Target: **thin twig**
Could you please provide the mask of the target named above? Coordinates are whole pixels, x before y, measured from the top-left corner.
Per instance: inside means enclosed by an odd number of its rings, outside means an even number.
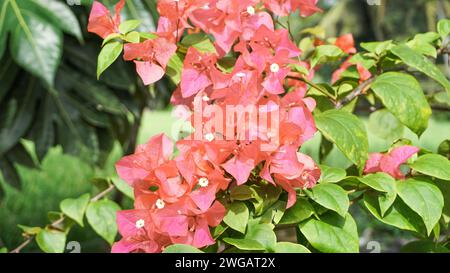
[[[90,202],[94,202],[97,201],[105,196],[112,191],[115,187],[112,183],[108,188],[98,194],[91,199]],[[17,247],[8,253],[20,253],[20,251],[34,240],[35,236],[34,235],[29,237],[24,241],[24,242]],[[51,223],[50,226],[56,229],[59,229],[59,225],[63,223],[66,217],[67,216],[63,215],[57,220]]]
[[[336,103],[336,109],[340,109],[341,108],[346,104],[350,102],[357,97],[362,94],[369,88],[371,84],[375,81],[376,77],[372,77],[362,83],[349,94],[344,98]]]
[[[336,100],[335,96],[331,94],[325,89],[310,81],[304,78],[300,77],[291,76],[287,76],[288,79],[291,79],[301,81],[309,85],[318,91],[330,98],[334,101]]]

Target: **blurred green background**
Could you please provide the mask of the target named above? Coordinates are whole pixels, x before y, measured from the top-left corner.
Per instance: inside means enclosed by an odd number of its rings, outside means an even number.
[[[6,0],[0,0],[0,143],[0,247],[13,248],[23,241],[18,224],[30,226],[43,226],[48,223],[49,212],[59,210],[59,201],[69,197],[77,197],[86,192],[97,192],[97,187],[103,178],[114,176],[114,162],[124,154],[131,154],[137,144],[146,142],[153,135],[164,132],[174,139],[178,138],[177,120],[172,116],[168,100],[175,87],[167,78],[146,88],[136,76],[133,65],[119,60],[97,81],[96,76],[96,57],[100,50],[101,40],[95,36],[86,32],[87,19],[92,1],[23,0],[15,1],[16,9],[10,5],[5,8]],[[416,34],[435,30],[436,21],[450,16],[450,1],[440,0],[382,0],[378,1],[350,0],[321,0],[319,5],[325,11],[312,17],[291,22],[295,40],[300,39],[302,29],[319,25],[325,29],[327,37],[335,37],[352,32],[357,42],[393,39],[404,40]],[[401,245],[411,239],[408,233],[392,229],[380,223],[357,206],[352,206],[361,238],[361,251],[369,251],[366,247],[367,241],[380,241],[382,253],[398,251]],[[431,151],[436,151],[439,144],[450,135],[449,100],[436,102],[434,114],[428,129],[420,139],[404,127],[402,137],[411,139],[413,143]],[[57,52],[61,57],[53,65],[55,73],[54,81],[41,73],[37,67],[23,65],[34,55],[20,47],[22,25],[16,22],[23,22],[31,29],[35,39],[47,39],[43,55]],[[140,31],[154,31],[157,18],[155,0],[128,0],[123,13],[123,17],[143,20]],[[94,251],[109,252],[109,246],[89,229],[76,227],[68,239],[81,242],[83,252]],[[365,119],[370,136],[370,151],[381,151],[387,149],[398,136],[384,136],[374,121],[369,119],[369,112],[362,109],[358,112]],[[336,148],[322,163],[331,166],[347,167],[351,165]],[[302,151],[317,159],[321,135],[317,136],[302,147]],[[131,201],[117,192],[113,192],[110,197],[126,208],[131,207]],[[422,84],[428,94],[434,93],[437,86],[423,77]],[[318,74],[317,80],[329,80],[332,68]],[[439,65],[449,78],[450,71],[443,58]],[[30,244],[24,251],[37,251],[36,245]],[[111,7],[116,1],[104,0],[103,3]],[[42,4],[54,7],[54,12],[49,12]],[[368,5],[379,1],[380,5]]]

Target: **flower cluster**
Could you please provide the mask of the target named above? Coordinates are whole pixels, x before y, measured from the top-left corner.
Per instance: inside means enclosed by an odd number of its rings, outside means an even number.
[[[215,52],[203,52],[191,47],[187,50],[183,64],[180,83],[171,100],[174,105],[183,105],[195,129],[193,134],[177,142],[178,155],[172,158],[173,144],[165,135],[154,136],[147,144],[139,146],[134,154],[124,157],[116,165],[119,176],[133,187],[135,196],[135,210],[117,212],[117,220],[122,239],[113,245],[113,252],[159,252],[169,245],[178,243],[194,245],[198,249],[215,243],[208,228],[217,226],[222,220],[226,212],[225,206],[217,198],[229,189],[247,183],[251,178],[283,188],[288,194],[287,208],[296,202],[296,188],[309,188],[315,185],[320,176],[320,170],[311,158],[299,152],[301,145],[315,134],[316,128],[312,114],[316,104],[312,98],[305,97],[307,85],[298,79],[304,77],[293,68],[300,66],[310,71],[309,78],[315,74],[309,64],[300,60],[301,50],[291,41],[287,29],[275,29],[272,15],[283,16],[300,9],[300,16],[308,16],[320,10],[316,7],[317,0],[291,0],[287,1],[269,0],[160,0],[157,5],[160,16],[155,38],[136,43],[129,43],[124,45],[124,60],[134,60],[138,73],[145,84],[151,84],[162,78],[169,60],[177,50],[177,44],[186,30],[200,30],[214,37]],[[117,32],[124,0],[116,5],[116,15],[112,16],[101,4],[95,2],[89,20],[89,31],[94,32],[104,38]],[[237,56],[233,67],[229,70],[223,69],[217,62],[231,51]]]

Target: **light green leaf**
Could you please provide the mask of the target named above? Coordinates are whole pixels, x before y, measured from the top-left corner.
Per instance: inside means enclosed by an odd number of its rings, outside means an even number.
[[[66,239],[66,235],[65,233],[60,231],[47,229],[43,229],[38,233],[36,237],[36,241],[41,250],[47,253],[63,253],[65,248]]]
[[[299,225],[300,230],[302,233],[315,249],[325,253],[355,253],[359,252],[359,239],[356,224],[350,214],[346,214],[346,216],[342,217],[332,212],[330,212],[322,216],[321,215],[321,220],[311,219]]]
[[[414,77],[406,74],[395,72],[388,72],[378,77],[372,85],[371,87],[377,97],[379,97],[388,110],[405,125],[418,135],[420,135],[424,132],[428,125],[428,121],[431,114],[431,109],[425,97],[420,85]]]
[[[403,137],[404,127],[402,123],[393,115],[386,109],[382,109],[372,113],[369,118],[368,127],[371,133],[387,141],[391,141],[392,142]]]
[[[239,249],[243,250],[252,251],[260,251],[265,250],[265,248],[262,244],[255,240],[247,239],[246,239],[225,238],[224,237],[223,241],[229,244],[234,246]]]
[[[98,57],[97,72],[97,78],[99,78],[102,73],[118,58],[121,53],[123,48],[123,44],[120,42],[110,42],[105,45],[100,52]]]
[[[72,219],[76,221],[79,225],[83,227],[84,226],[83,221],[84,214],[88,205],[90,199],[90,195],[91,194],[87,193],[76,199],[69,198],[64,200],[60,203],[60,208],[62,212]]]
[[[175,245],[171,245],[164,249],[163,253],[202,253],[204,252],[190,245],[182,244],[173,244]]]
[[[450,19],[443,19],[438,22],[437,27],[438,32],[441,36],[443,39],[448,38],[446,37],[450,35]]]
[[[391,207],[387,211],[384,216],[381,215],[377,196],[372,194],[364,193],[364,204],[371,214],[375,216],[379,220],[384,223],[404,230],[414,231],[420,233],[425,232],[425,227],[423,221],[420,216],[408,207],[401,199],[397,198]]]
[[[302,198],[298,198],[296,203],[293,206],[286,210],[282,218],[279,223],[280,224],[295,224],[305,220],[312,216],[314,212],[314,209],[307,199]]]
[[[278,242],[275,247],[273,251],[276,253],[310,253],[310,252],[307,248],[302,245],[289,242]]]
[[[343,169],[334,167],[330,167],[325,165],[321,165],[320,168],[321,172],[321,176],[319,182],[322,183],[336,183],[346,178],[346,171]]]
[[[429,235],[434,227],[441,217],[444,204],[444,200],[441,192],[438,187],[431,183],[424,180],[418,180],[421,178],[411,178],[404,181],[397,181],[397,192],[401,199],[415,212],[422,217]]]
[[[179,55],[178,56],[178,53],[172,56],[169,61],[166,70],[166,75],[170,78],[173,83],[177,85],[180,83],[181,79],[181,73],[183,65],[183,61]]]
[[[383,192],[395,192],[395,183],[396,183],[395,179],[390,176],[390,175],[383,173],[376,173],[374,174],[370,174],[363,177],[358,177],[358,180],[362,183],[378,191]]]
[[[307,192],[311,199],[324,207],[332,210],[344,217],[347,213],[349,206],[349,200],[346,191],[339,186],[335,184],[318,184],[312,188],[310,192]]]
[[[450,181],[450,161],[445,157],[441,155],[435,154],[427,154],[418,158],[410,167],[414,170],[423,174],[438,178],[444,180]]]
[[[86,215],[88,222],[97,234],[104,238],[111,246],[114,241],[118,230],[116,222],[116,212],[120,210],[120,207],[115,202],[105,199],[101,200],[90,203],[86,211]]]
[[[132,187],[131,186],[121,179],[117,177],[113,177],[111,180],[115,187],[121,192],[131,199],[134,200],[134,191]]]
[[[391,49],[391,52],[397,56],[406,64],[420,71],[441,84],[447,91],[450,96],[450,83],[445,76],[436,65],[435,65],[424,56],[405,45],[399,45]]]
[[[26,234],[29,235],[35,235],[39,233],[42,229],[41,227],[31,227],[23,225],[18,224],[17,226]]]
[[[230,196],[232,200],[236,200],[243,201],[255,198],[256,194],[256,193],[253,188],[250,187],[246,185],[241,185],[231,189]]]
[[[276,242],[277,239],[274,230],[273,232],[274,226],[273,224],[263,223],[259,223],[256,219],[248,224],[247,232],[245,235],[244,239],[247,240],[254,240],[260,243],[265,249],[270,250],[275,248]]]
[[[135,31],[132,31],[125,35],[124,40],[130,43],[139,43],[140,41],[140,37],[139,32]]]
[[[334,45],[322,45],[317,47],[311,59],[311,66],[314,67],[318,64],[324,63],[325,62],[332,61],[336,60],[345,55],[345,53],[338,47]]]
[[[223,220],[229,227],[244,234],[245,232],[249,217],[249,211],[247,207],[244,203],[240,202],[233,202],[228,209],[228,211]]]
[[[52,24],[45,21],[31,13],[23,13],[18,7],[13,9],[18,21],[15,29],[12,33],[11,46],[11,53],[15,61],[23,68],[32,74],[40,78],[49,86],[53,86],[54,77],[61,58],[62,50],[62,32]]]
[[[368,137],[364,125],[361,120],[351,113],[341,110],[329,110],[316,115],[315,116],[316,125],[318,129],[326,139],[336,144],[337,147],[342,151],[345,156],[358,166],[362,168],[365,164],[368,157]]]
[[[129,20],[122,22],[119,26],[119,32],[123,34],[126,34],[135,29],[138,28],[141,23],[141,21],[139,20]]]
[[[102,43],[102,47],[106,44],[113,40],[118,39],[122,39],[122,34],[116,33],[112,33],[110,34],[104,39]]]

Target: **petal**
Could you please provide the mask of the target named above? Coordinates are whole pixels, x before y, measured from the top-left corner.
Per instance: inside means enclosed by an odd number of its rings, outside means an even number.
[[[164,76],[165,72],[163,68],[162,67],[151,62],[134,61],[136,65],[136,69],[138,74],[141,78],[143,82],[145,85],[149,85],[159,80]]]

